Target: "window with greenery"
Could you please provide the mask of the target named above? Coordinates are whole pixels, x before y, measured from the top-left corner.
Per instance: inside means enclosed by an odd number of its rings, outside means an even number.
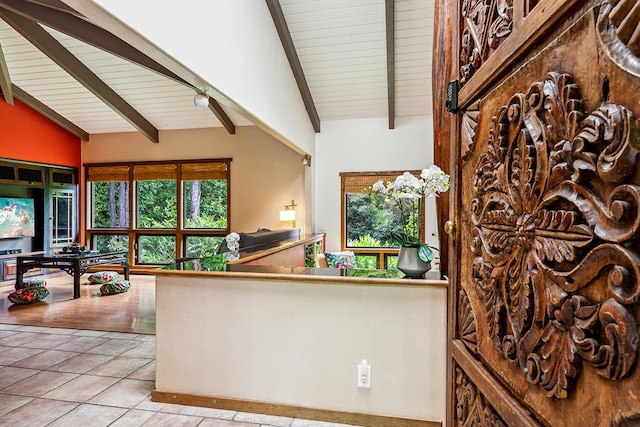
[[[359,267],[368,268],[393,268],[397,255],[398,247],[391,237],[391,232],[402,230],[403,225],[398,213],[389,199],[365,192],[377,181],[394,181],[396,177],[404,172],[392,171],[386,172],[349,172],[341,173],[341,198],[342,248],[346,250],[353,250],[356,255]],[[416,201],[416,207],[420,212],[418,223],[413,228],[417,232],[420,239],[424,240],[424,208]],[[408,171],[419,174],[421,171]]]
[[[112,166],[88,169],[88,180],[91,181],[91,228],[128,228],[129,224],[129,166],[124,165],[122,166]]]
[[[136,187],[137,211],[136,220],[137,228],[144,229],[175,229],[177,224],[177,164],[146,164],[134,166],[134,182]]]
[[[216,163],[192,163],[182,165],[182,180],[184,199],[183,209],[184,229],[227,229],[228,197],[228,187],[226,164]]]
[[[175,262],[176,256],[176,237],[173,235],[138,235],[138,264],[170,264]]]
[[[228,232],[229,223],[228,218],[230,194],[229,169],[231,159],[210,160],[104,164],[85,165],[87,172],[87,187],[91,196],[89,201],[90,223],[87,233],[91,247],[101,251],[130,250],[130,264],[162,264],[173,263],[176,258],[187,256],[205,256],[215,253],[219,244]]]
[[[96,234],[91,244],[92,248],[101,252],[105,252],[120,251],[128,250],[129,246],[129,235],[119,234],[108,235],[104,234]]]
[[[218,249],[224,238],[223,236],[217,236],[213,237],[209,236],[187,236],[185,240],[186,244],[185,257],[208,257],[216,254]]]

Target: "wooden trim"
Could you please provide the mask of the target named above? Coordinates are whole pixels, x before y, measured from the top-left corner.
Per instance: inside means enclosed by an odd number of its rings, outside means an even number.
[[[145,161],[114,162],[94,163],[83,163],[84,168],[91,167],[114,166],[120,166],[127,165],[131,166],[136,165],[141,165],[164,164],[171,163],[176,164],[199,163],[208,163],[212,162],[219,163],[231,163],[233,158],[206,158],[202,159],[178,160],[167,160]]]
[[[497,81],[506,70],[509,65],[529,51],[531,47],[556,26],[558,22],[579,0],[558,1],[554,0],[542,0],[529,14],[526,18],[514,16],[513,29],[511,34],[481,66],[478,70],[462,88],[459,93],[459,104],[461,108],[474,101],[478,94],[488,88]],[[460,51],[459,46],[455,44],[456,52]],[[527,20],[527,25],[517,25],[522,23]],[[539,23],[535,26],[531,21]]]
[[[282,10],[278,0],[266,0],[272,18],[291,68],[310,120],[316,133],[320,133],[320,120],[309,88],[292,39]]]
[[[365,414],[319,409],[290,405],[230,398],[200,396],[196,395],[158,391],[154,389],[152,393],[152,401],[158,402],[194,406],[244,412],[286,417],[308,419],[336,423],[373,427],[440,427],[442,423],[438,422]]]
[[[387,73],[388,110],[388,125],[389,129],[395,129],[395,13],[394,0],[385,0],[386,39]]]
[[[454,340],[451,344],[452,354],[453,360],[462,368],[465,373],[483,395],[490,397],[489,400],[494,408],[504,420],[511,421],[517,420],[518,427],[539,427],[540,425],[522,405],[515,399],[511,395],[496,379],[489,374],[483,365],[469,354],[462,342],[458,340]]]
[[[15,97],[34,110],[38,112],[69,132],[84,141],[89,141],[89,133],[84,130],[73,123],[23,90],[14,84],[12,84],[12,87]]]
[[[68,73],[87,89],[137,129],[144,135],[155,143],[159,143],[159,134],[157,129],[145,118],[79,60],[38,24],[8,10],[0,8],[0,15],[5,21],[55,63]]]
[[[2,46],[0,46],[0,93],[1,91],[5,101],[8,105],[14,105],[14,98],[13,94],[11,81],[10,76],[3,51],[2,50]]]

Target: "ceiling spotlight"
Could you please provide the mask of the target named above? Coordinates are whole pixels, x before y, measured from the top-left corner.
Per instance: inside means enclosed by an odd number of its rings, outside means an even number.
[[[207,107],[209,103],[209,97],[207,94],[203,93],[197,93],[194,97],[194,104],[197,108],[202,109],[208,108]]]

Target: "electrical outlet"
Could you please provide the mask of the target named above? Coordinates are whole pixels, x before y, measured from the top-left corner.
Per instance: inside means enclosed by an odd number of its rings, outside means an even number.
[[[367,360],[362,360],[360,364],[358,364],[358,387],[363,388],[371,388],[371,365],[368,364]]]

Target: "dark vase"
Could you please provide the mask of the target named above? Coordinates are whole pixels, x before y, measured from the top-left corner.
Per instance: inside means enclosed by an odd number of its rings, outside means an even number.
[[[406,277],[415,278],[424,278],[424,274],[431,269],[431,265],[429,262],[425,262],[420,259],[418,255],[418,248],[410,247],[401,247],[398,256],[397,268],[404,273]]]

